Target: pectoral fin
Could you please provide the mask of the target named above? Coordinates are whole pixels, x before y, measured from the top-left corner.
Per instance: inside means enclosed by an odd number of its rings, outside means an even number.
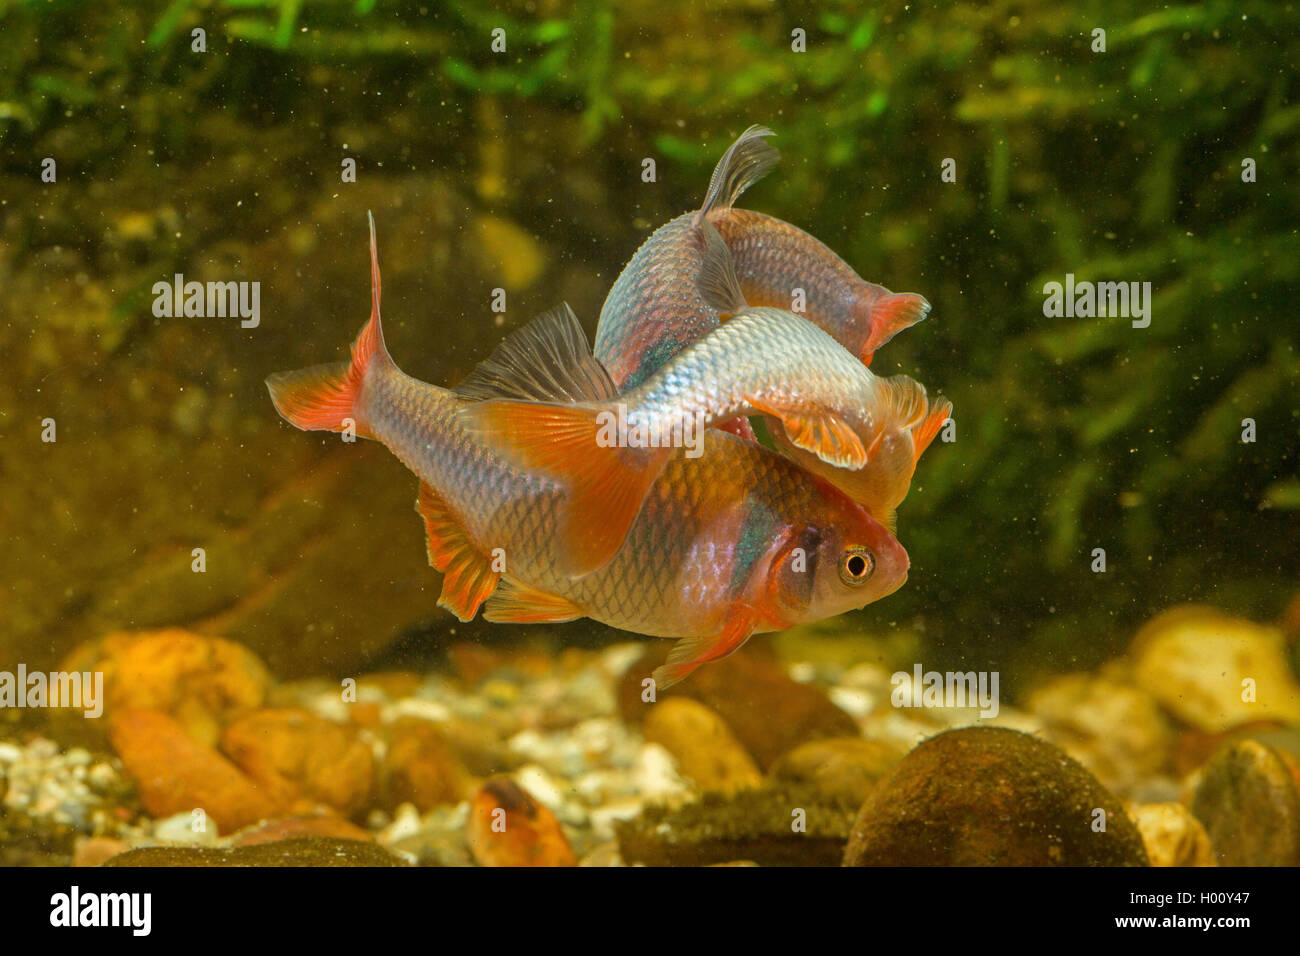
[[[437,603],[453,613],[462,621],[472,620],[480,606],[496,589],[500,575],[492,570],[488,559],[470,539],[455,516],[434,489],[421,482],[415,509],[424,518],[430,564],[444,575],[442,591]]]
[[[746,396],[747,403],[756,409],[780,420],[792,444],[813,454],[827,463],[850,470],[858,470],[866,465],[869,456],[861,440],[849,422],[830,409],[801,406],[797,408],[786,407],[767,398],[759,400]]]
[[[757,616],[752,608],[740,604],[730,612],[722,632],[713,636],[684,638],[676,643],[670,652],[665,664],[655,669],[652,675],[658,690],[663,690],[681,681],[701,665],[724,657],[741,647],[753,633],[757,625]]]

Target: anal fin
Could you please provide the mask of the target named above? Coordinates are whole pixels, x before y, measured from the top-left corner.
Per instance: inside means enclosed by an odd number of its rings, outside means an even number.
[[[786,407],[774,402],[746,397],[745,401],[752,407],[781,421],[792,444],[809,452],[831,465],[852,470],[860,470],[868,462],[868,453],[861,440],[849,422],[830,409],[801,407],[797,408]]]
[[[491,597],[484,611],[484,619],[490,622],[503,623],[560,623],[584,617],[586,612],[567,598],[540,590],[511,578],[507,578],[500,589]]]
[[[703,664],[723,658],[743,645],[753,633],[757,625],[757,618],[753,610],[747,606],[741,605],[732,609],[721,632],[716,635],[681,639],[672,648],[665,664],[655,669],[652,676],[659,691],[678,683]]]
[[[442,590],[437,603],[457,616],[462,622],[472,620],[481,605],[496,589],[500,574],[492,569],[488,559],[467,535],[459,521],[435,490],[421,481],[415,509],[424,518],[430,564],[444,575]]]

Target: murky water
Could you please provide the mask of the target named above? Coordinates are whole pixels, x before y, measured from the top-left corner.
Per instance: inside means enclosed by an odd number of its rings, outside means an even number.
[[[276,840],[344,841],[361,858],[436,864],[975,863],[1300,863],[1300,666],[1297,290],[1296,12],[1271,2],[1084,10],[842,5],[800,15],[751,4],[475,4],[269,3],[0,5],[0,314],[0,581],[0,862],[94,864],[130,851],[216,863]],[[437,606],[443,578],[429,566],[414,477],[378,443],[289,428],[273,408],[263,380],[274,372],[341,360],[371,311],[367,210],[378,226],[387,350],[417,380],[451,388],[532,317],[567,301],[590,339],[614,279],[653,230],[702,202],[721,153],[751,123],[770,126],[782,160],[737,203],[806,230],[870,283],[925,296],[932,312],[879,350],[870,371],[914,378],[955,409],[919,462],[895,529],[911,561],[906,586],[865,608],[766,635],[659,694],[644,683],[671,645],[584,619],[555,624],[462,622]],[[982,772],[920,811],[950,836],[921,847],[906,837],[896,809],[921,801],[932,766],[1033,767],[1057,746],[1076,760],[1059,778]],[[707,566],[662,568],[649,556],[621,583],[620,602],[670,571],[693,602],[710,582]],[[966,843],[954,835],[971,807],[1014,807],[1019,823]],[[1073,830],[1084,807],[1114,811],[1109,831]],[[528,823],[529,841],[500,839],[495,813]],[[807,810],[808,827],[791,831],[791,806]]]

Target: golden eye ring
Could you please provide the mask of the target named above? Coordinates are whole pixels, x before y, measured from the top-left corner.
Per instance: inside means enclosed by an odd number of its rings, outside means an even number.
[[[847,585],[855,586],[864,583],[872,576],[875,566],[874,556],[868,548],[860,546],[855,546],[845,550],[841,557],[839,564],[839,574],[842,581]]]

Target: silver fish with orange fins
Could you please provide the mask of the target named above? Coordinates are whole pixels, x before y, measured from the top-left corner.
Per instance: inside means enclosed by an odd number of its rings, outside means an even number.
[[[719,325],[719,316],[693,286],[707,247],[702,225],[707,222],[716,228],[732,252],[745,300],[751,305],[790,309],[795,288],[804,289],[807,311],[803,314],[865,363],[898,332],[926,318],[931,306],[920,294],[897,293],[863,279],[835,253],[811,235],[780,219],[733,206],[745,190],[769,172],[779,159],[778,151],[765,141],[772,130],[752,125],[730,146],[717,165],[701,209],[678,216],[654,232],[636,252],[613,285],[602,308],[594,346],[595,355],[621,390],[639,384],[678,352]],[[730,427],[739,433],[752,435],[746,422],[739,421]]]
[[[640,504],[636,519],[620,540],[612,540],[603,513],[580,515],[565,507],[565,487],[551,475],[512,464],[489,438],[466,432],[458,412],[481,401],[605,402],[618,394],[606,371],[592,356],[579,325],[567,306],[546,314],[507,338],[491,356],[453,390],[421,382],[400,371],[385,348],[380,317],[380,278],[373,222],[371,226],[372,312],[352,348],[352,360],[274,375],[266,381],[276,408],[288,422],[303,430],[342,431],[350,421],[359,436],[383,442],[421,481],[416,506],[426,526],[430,563],[444,575],[440,604],[467,621],[483,607],[486,620],[505,622],[562,622],[586,616],[623,630],[680,639],[654,678],[662,688],[741,645],[752,633],[776,630],[829,617],[885,597],[906,582],[909,558],[898,540],[863,507],[832,486],[765,448],[724,433],[715,434],[698,459],[674,453]],[[583,521],[587,536],[560,533],[564,521]],[[629,490],[616,481],[607,490],[614,503]]]
[[[888,525],[908,490],[917,461],[952,410],[943,399],[930,406],[924,387],[908,376],[878,377],[821,328],[791,312],[769,307],[750,307],[744,300],[730,251],[711,223],[702,223],[706,246],[697,283],[700,298],[729,320],[686,347],[642,382],[609,401],[559,404],[496,400],[480,402],[460,412],[468,430],[500,446],[523,467],[545,470],[568,485],[568,504],[579,514],[602,513],[613,532],[634,522],[640,498],[651,487],[687,433],[719,434],[703,428],[755,413],[769,416],[774,442],[840,488]],[[619,500],[626,506],[616,510],[605,503],[610,485],[633,489]],[[577,521],[568,523],[576,534],[582,529]]]

